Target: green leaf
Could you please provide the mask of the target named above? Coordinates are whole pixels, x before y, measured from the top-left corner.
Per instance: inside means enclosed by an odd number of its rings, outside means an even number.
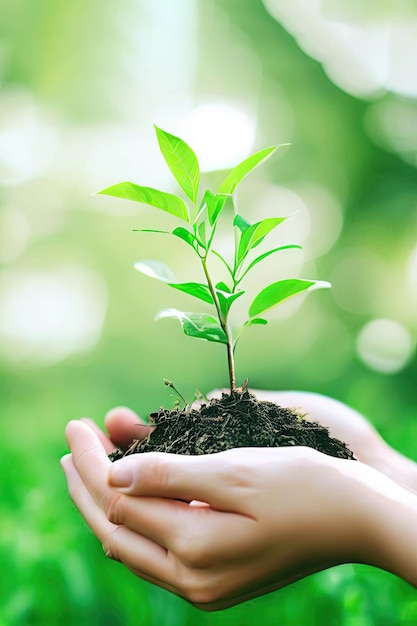
[[[254,318],[248,319],[241,328],[234,343],[233,350],[234,351],[239,340],[243,332],[248,328],[253,325],[265,325],[268,323],[266,319],[256,317]]]
[[[191,282],[185,283],[169,283],[170,286],[174,288],[189,294],[202,300],[210,304],[214,304],[213,298],[207,285],[199,283]]]
[[[267,252],[266,252],[255,259],[251,262],[240,279],[241,280],[254,266],[265,258],[278,251],[280,251],[288,249],[302,249],[302,246],[294,244],[289,244],[291,245],[287,245],[275,248]]]
[[[192,149],[181,139],[164,131],[156,126],[155,127],[158,141],[161,152],[168,166],[182,189],[189,198],[195,204],[198,192],[200,177],[200,171],[198,161],[196,156]]]
[[[288,218],[284,217],[282,218],[267,218],[252,225],[243,232],[240,239],[237,257],[237,264],[240,264],[250,250],[260,244],[267,234],[268,234],[277,226]]]
[[[177,283],[177,279],[171,269],[165,264],[159,261],[153,260],[143,260],[137,261],[134,265],[135,269],[148,276],[159,280],[166,283]]]
[[[221,281],[216,284],[216,289],[220,290],[228,294],[232,293],[231,292],[231,290],[227,284],[222,281]]]
[[[257,295],[250,306],[249,311],[250,318],[253,318],[266,310],[304,291],[322,288],[327,288],[331,286],[329,282],[301,279],[286,279],[274,283],[268,286]]]
[[[276,151],[279,146],[274,146],[262,150],[250,156],[233,169],[219,188],[219,193],[229,194],[233,194],[238,184],[258,165]]]
[[[206,236],[205,223],[204,221],[199,224],[197,229],[199,240],[200,240],[202,244],[206,245]]]
[[[268,321],[266,319],[262,318],[251,318],[253,319],[249,320],[248,326],[253,325],[264,325],[268,324]]]
[[[148,187],[140,186],[130,182],[124,182],[112,186],[98,192],[98,194],[111,196],[134,201],[150,205],[167,212],[185,221],[188,221],[188,214],[186,205],[182,199],[172,194]]]
[[[238,255],[238,262],[240,263],[249,251],[261,243],[265,236],[271,232],[271,231],[288,218],[284,217],[282,218],[267,218],[256,223],[250,226],[242,232],[239,244]]]
[[[197,241],[194,235],[184,227],[176,227],[172,232],[172,234],[180,238],[190,245],[194,250],[197,243]]]
[[[233,293],[226,292],[220,289],[216,289],[216,292],[223,315],[227,315],[233,302],[245,293],[243,290]]]
[[[164,318],[171,317],[177,318],[181,323],[184,333],[189,336],[204,339],[208,341],[227,344],[227,337],[217,320],[213,317],[204,313],[185,313],[173,308],[160,311],[155,318],[157,320]]]
[[[214,225],[224,207],[229,196],[225,194],[218,194],[214,195],[211,191],[207,190],[204,195],[203,200],[207,207],[207,211],[210,227]]]
[[[269,324],[267,320],[263,318],[254,317],[246,321],[242,328],[242,330],[247,328],[253,325],[264,325]]]
[[[233,225],[237,226],[241,232],[245,232],[251,225],[247,220],[240,215],[236,213],[233,223]]]
[[[179,283],[176,277],[170,268],[165,264],[161,262],[153,260],[143,260],[135,263],[134,265],[135,269],[148,276],[166,283],[171,287],[189,294],[202,300],[210,304],[215,304],[207,285],[194,282]]]

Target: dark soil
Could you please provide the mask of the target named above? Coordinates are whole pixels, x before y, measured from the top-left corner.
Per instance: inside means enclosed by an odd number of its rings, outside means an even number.
[[[308,446],[331,456],[348,459],[354,459],[354,455],[345,444],[337,439],[330,437],[328,429],[315,422],[306,421],[302,416],[291,410],[279,406],[271,402],[258,400],[246,390],[222,395],[221,399],[214,399],[197,410],[192,408],[170,410],[162,408],[149,416],[150,423],[157,428],[143,441],[133,441],[127,450],[117,450],[110,455],[111,461],[135,453],[157,451],[189,455],[209,454],[240,447],[265,447]]]

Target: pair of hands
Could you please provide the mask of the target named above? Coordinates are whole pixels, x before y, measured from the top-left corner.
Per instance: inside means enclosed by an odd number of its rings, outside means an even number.
[[[137,575],[185,598],[199,608],[212,611],[225,608],[276,589],[314,572],[344,562],[371,563],[395,572],[415,582],[398,539],[404,531],[396,515],[414,515],[415,497],[379,472],[384,472],[410,488],[416,474],[415,465],[388,447],[364,418],[341,403],[319,395],[299,392],[255,392],[259,398],[274,401],[283,406],[298,408],[310,418],[328,427],[331,434],[347,442],[359,460],[355,462],[333,458],[306,447],[237,449],[198,457],[151,453],[130,456],[111,463],[107,457],[114,447],[148,435],[149,430],[131,410],[124,408],[113,409],[106,417],[107,437],[88,419],[68,423],[66,434],[71,453],[61,460],[72,499],[110,558],[120,561]],[[389,518],[396,535],[387,538],[379,520]]]

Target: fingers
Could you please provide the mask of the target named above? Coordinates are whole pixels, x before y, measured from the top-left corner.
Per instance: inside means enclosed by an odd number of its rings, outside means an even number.
[[[110,410],[105,417],[105,426],[109,434],[111,440],[120,447],[125,448],[131,443],[133,439],[144,439],[152,432],[153,428],[146,426],[139,416],[130,409],[126,407],[117,407]]]
[[[95,423],[92,419],[88,418],[81,418],[81,421],[90,427],[97,436],[106,452],[106,454],[110,454],[115,448],[114,444],[109,439],[103,432]]]
[[[100,540],[107,555],[120,561],[136,574],[147,580],[185,597],[192,603],[207,604],[220,595],[216,576],[217,566],[225,557],[229,565],[240,566],[243,545],[245,556],[252,543],[250,537],[258,537],[257,524],[251,516],[227,512],[236,507],[228,491],[247,496],[245,472],[247,465],[236,463],[236,456],[227,452],[203,457],[181,457],[173,455],[151,453],[131,456],[112,464],[107,457],[99,436],[86,422],[78,421],[67,425],[66,435],[73,454],[65,456],[62,462],[72,499],[87,523]],[[132,497],[110,489],[107,484],[107,477],[116,465],[125,466],[127,460],[129,468],[139,470],[133,482],[136,491],[164,493],[164,497]],[[208,502],[225,509],[223,513],[207,506],[191,506],[182,500]],[[211,486],[204,478],[196,479],[206,468]],[[195,497],[187,496],[187,492],[196,493]]]
[[[107,457],[96,434],[83,422],[74,421],[68,424],[66,430],[67,440],[72,452],[72,464],[84,486],[83,501],[80,495],[77,500],[78,490],[72,495],[82,510],[90,510],[88,505],[83,506],[84,502],[92,500],[102,512],[101,516],[105,516],[117,525],[125,523],[125,519],[122,517],[123,505],[119,502],[124,496],[108,487],[107,476],[113,466]],[[151,528],[153,523],[158,527],[158,533],[149,535],[165,546],[169,545],[169,539],[165,539],[164,533],[170,531],[170,521],[177,511],[173,502],[168,500],[155,503],[155,511],[150,510],[149,506],[139,510],[131,502],[129,522],[137,515],[137,523],[132,524],[138,531],[142,533],[142,523],[145,534]],[[95,524],[95,517],[88,522],[95,534],[99,535],[99,530]],[[164,518],[166,523],[157,523],[160,517]],[[139,454],[127,458],[134,460]],[[133,469],[133,464],[129,463],[129,469]],[[141,480],[136,475],[135,480]],[[145,514],[149,511],[149,517]]]
[[[69,490],[73,501],[88,525],[101,542],[106,555],[121,562],[137,575],[172,592],[183,596],[193,603],[208,603],[218,595],[215,577],[206,575],[207,568],[221,561],[234,542],[239,541],[238,551],[234,546],[233,554],[241,555],[241,546],[248,544],[246,535],[249,520],[245,517],[220,513],[207,508],[194,508],[180,502],[172,503],[168,500],[139,499],[121,496],[119,501],[136,502],[136,510],[129,509],[129,504],[119,515],[120,521],[126,520],[126,524],[120,525],[111,521],[89,492],[74,464],[72,455],[68,455],[61,460],[67,478]],[[204,520],[197,518],[197,512],[210,511],[211,515]],[[135,531],[128,523],[132,514],[136,520]],[[173,547],[167,552],[162,543]],[[69,439],[74,439],[74,433],[69,432]],[[251,519],[250,532],[255,524]],[[87,451],[80,458],[89,456]]]
[[[194,568],[210,567],[214,562],[226,559],[242,558],[241,547],[245,546],[245,554],[252,548],[248,543],[248,537],[255,534],[254,528],[257,523],[252,519],[240,514],[216,511],[209,507],[194,507],[184,502],[162,498],[134,497],[123,495],[114,502],[114,506],[108,513],[108,518],[114,523],[123,525],[161,545],[187,566]]]
[[[184,503],[176,503],[169,500],[159,501],[154,498],[142,507],[140,501],[136,504],[130,501],[129,515],[124,517],[125,509],[123,505],[128,498],[113,490],[107,485],[107,476],[113,465],[106,455],[95,433],[84,423],[80,421],[73,421],[68,424],[66,430],[67,440],[72,452],[70,468],[72,475],[72,483],[75,487],[75,491],[71,491],[71,496],[95,534],[104,542],[102,526],[104,520],[111,521],[114,529],[128,520],[130,527],[134,527],[140,534],[153,538],[163,546],[171,546],[173,537],[172,524],[173,516],[178,520],[178,506]],[[121,560],[119,553],[120,549],[113,538],[111,551],[115,558]],[[129,459],[149,455],[132,455]]]
[[[65,432],[68,444],[71,450],[73,463],[81,479],[94,500],[98,505],[105,509],[108,505],[112,494],[106,483],[106,478],[109,468],[112,464],[101,444],[99,438],[93,430],[86,424],[81,421],[71,421],[67,426]]]
[[[96,505],[94,501],[83,483],[74,465],[72,455],[68,454],[61,459],[61,465],[64,471],[66,477],[71,498],[81,513],[89,527],[102,543],[117,529],[117,526],[109,522],[102,509]]]
[[[107,512],[107,518],[115,524],[123,525],[157,543],[168,550],[175,551],[176,539],[182,531],[186,533],[186,529],[189,525],[187,516],[189,505],[180,501],[160,498],[136,497],[118,494],[120,496],[113,500]],[[191,509],[191,517],[194,511]]]
[[[210,545],[213,554],[226,528],[228,537],[233,531],[236,515],[219,517],[219,513],[208,507],[191,506],[180,500],[187,499],[185,484],[191,478],[204,470],[204,465],[212,467],[209,480],[216,480],[215,464],[205,457],[180,457],[173,455],[151,453],[131,456],[112,463],[108,459],[95,433],[83,422],[69,422],[66,433],[72,453],[70,460],[64,460],[65,468],[68,473],[71,496],[90,527],[103,543],[108,543],[113,557],[124,562],[127,558],[119,544],[119,525],[123,525],[180,556],[191,561],[201,555],[201,545]],[[129,497],[107,487],[107,477],[117,466],[133,471],[131,494],[159,496],[161,491],[165,497]],[[233,508],[227,491],[222,497],[216,496],[218,490],[214,484],[208,490],[203,479],[197,491],[206,499],[225,509]],[[169,471],[172,462],[171,482],[167,489],[157,480],[162,478],[161,471]],[[188,461],[204,461],[196,466]],[[200,497],[189,500],[204,500]],[[182,458],[185,462],[175,463]],[[216,529],[211,541],[212,531]]]
[[[163,453],[149,453],[132,455],[116,461],[109,469],[108,480],[111,487],[129,495],[158,497],[182,500],[188,502],[196,500],[208,503],[215,510],[243,512],[242,492],[247,498],[251,489],[249,477],[251,467],[243,462],[242,449],[237,454],[235,450],[208,455],[196,456],[185,456]]]
[[[69,491],[74,504],[80,512],[87,524],[100,541],[107,556],[123,563],[141,577],[175,592],[175,576],[173,560],[167,558],[166,550],[159,545],[126,527],[116,525],[109,521],[104,512],[94,501],[77,471],[73,462],[72,455],[66,455],[61,462],[68,484]]]

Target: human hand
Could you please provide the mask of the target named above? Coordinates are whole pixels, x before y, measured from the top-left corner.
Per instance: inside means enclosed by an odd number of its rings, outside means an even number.
[[[279,391],[251,390],[259,399],[274,402],[284,407],[295,409],[308,420],[315,421],[328,428],[331,436],[335,437],[345,442],[359,460],[387,475],[396,482],[412,492],[417,493],[417,464],[394,449],[385,442],[370,422],[360,413],[341,402],[317,393],[298,391]],[[149,426],[138,426],[143,423],[135,413],[126,407],[116,407],[107,414],[105,421],[105,426],[112,441],[116,442],[120,447],[126,447],[134,439],[141,439],[147,436],[150,431]],[[217,397],[221,395],[222,390],[213,390],[208,397]]]
[[[314,572],[339,563],[356,561],[373,563],[374,553],[381,554],[380,546],[374,547],[374,517],[370,493],[383,477],[360,463],[333,458],[305,447],[236,449],[216,454],[191,457],[154,453],[133,455],[111,463],[98,435],[86,424],[71,421],[66,432],[72,454],[64,457],[63,462],[71,497],[90,527],[102,543],[107,555],[122,562],[137,575],[185,598],[200,608],[210,610],[225,608],[276,589]]]
[[[112,453],[117,448],[125,449],[131,444],[133,440],[141,440],[146,438],[155,428],[147,424],[133,411],[127,407],[119,406],[110,410],[106,415],[104,421],[104,425],[108,435],[103,432],[92,419],[84,417],[79,420],[86,424],[93,430],[108,454]]]
[[[360,413],[341,402],[317,393],[298,391],[280,391],[250,390],[259,399],[274,402],[284,407],[295,409],[309,421],[315,421],[328,428],[331,436],[345,442],[359,460],[387,475],[399,484],[417,494],[417,464],[404,456],[385,442],[370,422]],[[219,397],[223,390],[213,390],[208,397]]]

